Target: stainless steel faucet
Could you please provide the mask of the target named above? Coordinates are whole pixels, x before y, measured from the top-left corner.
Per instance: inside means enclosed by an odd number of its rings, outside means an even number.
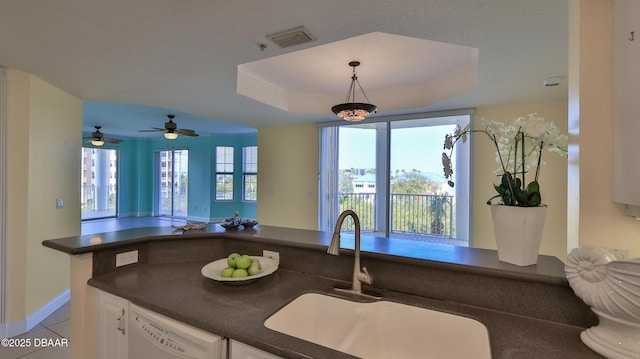
[[[347,216],[352,216],[355,226],[355,242],[354,247],[355,255],[355,259],[352,282],[352,287],[348,291],[360,294],[362,291],[362,282],[369,284],[373,284],[373,276],[369,274],[366,268],[360,269],[360,222],[358,217],[354,211],[350,210],[346,210],[341,213],[337,220],[332,240],[328,249],[327,253],[334,255],[339,255],[340,243],[340,231],[343,223]]]

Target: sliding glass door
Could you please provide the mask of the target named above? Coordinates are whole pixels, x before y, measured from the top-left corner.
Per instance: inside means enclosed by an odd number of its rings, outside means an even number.
[[[156,199],[156,215],[184,218],[187,218],[188,200],[188,150],[168,150],[164,151],[160,151],[156,154],[158,171],[156,178],[157,187]]]
[[[445,134],[453,131],[456,125],[465,125],[471,121],[470,113],[420,117],[407,119],[396,118],[392,120],[357,124],[339,123],[321,128],[320,208],[319,229],[331,231],[338,215],[343,210],[350,209],[356,212],[360,218],[361,230],[378,236],[461,245],[468,245],[469,237],[470,169],[469,144],[460,144],[453,160],[456,177],[456,188],[450,188],[442,174],[441,156]],[[353,229],[352,224],[346,221],[343,230]]]
[[[448,185],[447,180],[443,175],[441,157],[445,135],[454,131],[455,123],[452,118],[417,120],[397,121],[390,123],[390,195],[389,199],[390,219],[389,227],[390,237],[436,241],[439,238],[453,239],[457,237],[455,225],[456,218],[455,214],[456,202],[455,190]]]
[[[81,219],[84,220],[113,217],[117,217],[118,163],[118,153],[116,149],[96,148],[82,148],[82,155],[81,182]]]

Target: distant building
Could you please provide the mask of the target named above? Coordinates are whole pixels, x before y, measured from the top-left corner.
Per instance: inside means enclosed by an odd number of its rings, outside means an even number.
[[[439,193],[446,193],[452,195],[456,194],[452,187],[449,186],[448,181],[443,175],[432,172],[419,172],[427,181],[438,184]]]
[[[355,177],[352,181],[353,189],[353,193],[363,194],[364,193],[368,194],[371,193],[376,193],[376,174],[368,173],[361,176]]]
[[[88,204],[84,211],[105,211],[109,210],[110,198],[116,196],[117,174],[117,151],[114,149],[102,149],[83,147],[82,152],[81,191],[81,204]]]
[[[408,180],[408,175],[410,174],[422,176],[427,181],[436,184],[436,193],[443,194],[454,195],[455,191],[449,186],[446,178],[439,174],[432,172],[419,172],[410,172],[400,175],[391,181],[397,181]],[[371,194],[376,193],[376,173],[365,173],[359,176],[354,176],[351,182],[352,183],[353,193],[360,194]],[[360,170],[356,170],[355,173],[361,172]]]

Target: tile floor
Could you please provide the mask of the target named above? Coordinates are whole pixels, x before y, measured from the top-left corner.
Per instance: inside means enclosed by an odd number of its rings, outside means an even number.
[[[70,306],[68,302],[27,333],[11,339],[18,339],[25,344],[30,344],[23,347],[10,347],[0,346],[0,358],[5,359],[66,359],[70,358]],[[50,343],[54,344],[57,342],[60,346],[46,346],[42,343]],[[67,339],[67,345],[63,342]]]

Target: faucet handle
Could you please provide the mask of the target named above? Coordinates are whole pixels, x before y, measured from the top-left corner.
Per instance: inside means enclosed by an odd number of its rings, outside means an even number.
[[[367,284],[371,285],[373,282],[373,276],[367,271],[366,267],[362,267],[362,272],[358,273],[358,280]]]

